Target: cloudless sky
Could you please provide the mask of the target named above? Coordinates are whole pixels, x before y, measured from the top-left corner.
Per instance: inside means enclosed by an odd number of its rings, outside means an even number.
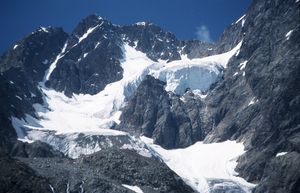
[[[251,0],[0,0],[0,55],[18,40],[22,38],[30,33],[40,26],[48,26],[63,27],[65,31],[70,33],[83,18],[94,13],[107,19],[116,24],[129,24],[141,21],[149,21],[161,26],[164,30],[172,32],[179,39],[207,39],[211,41],[216,41],[226,27],[243,15],[252,2]]]

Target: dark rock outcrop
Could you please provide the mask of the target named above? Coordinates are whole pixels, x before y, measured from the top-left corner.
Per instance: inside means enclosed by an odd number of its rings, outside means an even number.
[[[18,158],[30,166],[41,175],[48,178],[56,192],[65,192],[68,186],[71,193],[72,192],[78,192],[83,190],[85,192],[97,192],[110,193],[133,192],[121,185],[124,184],[140,187],[145,193],[179,193],[186,192],[184,193],[195,192],[183,182],[181,178],[172,171],[162,162],[153,158],[144,157],[131,150],[109,149],[111,150],[105,150],[73,160],[64,158],[37,158],[33,160],[26,158]]]
[[[245,17],[243,43],[238,55],[232,58],[224,75],[224,80],[219,82],[209,94],[205,102],[208,115],[207,127],[212,129],[205,139],[206,142],[212,142],[235,139],[245,142],[247,152],[239,160],[238,171],[247,181],[260,182],[259,187],[253,192],[292,192],[299,184],[299,168],[289,173],[282,173],[283,182],[278,183],[274,176],[280,177],[279,171],[292,171],[294,167],[284,156],[278,161],[272,161],[278,152],[299,152],[299,145],[300,105],[299,100],[300,86],[300,51],[299,47],[300,43],[300,14],[299,3],[292,0],[286,1],[257,1],[253,3]],[[286,154],[292,162],[298,158],[298,153]],[[246,61],[244,70],[241,65]],[[275,165],[279,168],[271,170]],[[273,187],[276,182],[278,186]]]
[[[36,141],[32,143],[23,142],[19,141],[16,141],[16,142],[12,149],[10,153],[10,156],[17,157],[35,158],[38,157],[64,157],[64,154],[58,151],[53,149],[51,145],[38,141]]]
[[[300,172],[295,172],[300,170],[300,154],[297,152],[291,152],[283,156],[279,156],[272,159],[266,166],[264,174],[260,183],[256,188],[255,186],[254,192],[261,193],[270,192],[274,193],[289,192],[293,193],[300,192]]]
[[[21,192],[32,193],[42,193],[40,192],[48,193],[52,193],[51,189],[50,189],[48,181],[44,178],[36,174],[36,172],[20,161],[15,159],[10,158],[10,157],[2,152],[0,152],[0,192],[3,193],[17,193]]]
[[[107,84],[121,79],[122,77],[123,70],[120,65],[120,61],[123,56],[121,38],[119,34],[115,32],[116,30],[114,25],[107,21],[94,15],[92,15],[83,20],[75,29],[67,41],[67,46],[62,58],[58,60],[56,67],[52,73],[51,73],[49,81],[46,82],[46,85],[59,91],[63,91],[67,96],[71,96],[73,93],[77,94],[81,93],[86,94],[95,94],[104,89]]]
[[[58,61],[54,70],[51,74],[50,79],[46,83],[47,86],[63,92],[70,97],[73,93],[77,94],[81,93],[86,94],[95,94],[103,90],[106,85],[122,78],[123,69],[121,67],[120,62],[123,57],[123,43],[126,43],[145,53],[150,58],[155,61],[159,59],[170,61],[181,59],[180,54],[187,54],[189,58],[208,56],[214,54],[213,44],[202,42],[197,40],[191,41],[180,41],[172,34],[151,23],[145,22],[142,24],[137,24],[121,26],[114,25],[108,21],[95,15],[90,15],[79,23],[70,36],[67,41],[67,46],[65,52]]]
[[[67,36],[60,28],[49,28],[45,29],[38,29],[27,37],[17,43],[15,47],[2,55],[0,61],[0,104],[1,108],[0,115],[0,148],[8,152],[13,145],[16,138],[16,134],[14,129],[11,124],[11,116],[22,118],[27,114],[34,115],[34,110],[31,104],[38,103],[43,104],[43,98],[42,94],[38,88],[38,83],[43,80],[46,69],[48,69],[51,61],[55,59],[55,57],[59,52]]]
[[[152,76],[147,75],[138,88],[136,92],[122,111],[121,122],[117,128],[131,133],[134,135],[144,135],[153,138],[154,142],[166,148],[186,147],[204,138],[204,134],[202,129],[201,122],[203,116],[200,112],[202,105],[200,98],[189,92],[181,99],[177,96],[175,94],[166,92],[164,88],[165,83],[152,77]]]
[[[225,72],[224,78],[213,86],[205,100],[201,102],[200,114],[206,114],[200,118],[202,129],[206,143],[224,141],[229,139],[243,141],[248,151],[239,159],[238,171],[240,175],[250,182],[261,183],[253,192],[296,192],[299,188],[299,169],[295,169],[299,163],[297,159],[300,147],[299,139],[300,111],[299,95],[300,91],[300,48],[300,14],[299,3],[292,0],[286,1],[262,1],[256,0],[250,8],[244,18],[227,29],[216,46],[216,52],[227,51],[234,47],[238,42],[243,41],[240,51],[231,59]],[[140,87],[125,109],[120,128],[131,130],[136,127],[136,132],[148,135],[143,130],[145,126],[150,125],[150,131],[156,130],[158,125],[156,120],[160,119],[159,123],[164,123],[163,128],[173,128],[172,133],[168,130],[158,130],[161,136],[165,136],[171,141],[167,145],[163,137],[160,141],[155,134],[150,135],[156,143],[166,147],[173,147],[169,144],[175,144],[177,139],[175,134],[182,125],[175,127],[178,118],[174,120],[170,108],[171,100],[167,97],[160,97],[168,94],[151,95],[155,82],[148,86],[147,95],[139,94]],[[285,154],[289,159],[280,158],[281,161],[272,161],[277,153],[285,151],[294,153]],[[153,109],[158,106],[160,110],[164,108],[166,113],[157,117],[152,115]],[[151,96],[157,101],[166,101],[164,106],[152,102]],[[276,177],[280,177],[280,170],[284,179],[276,185]],[[145,114],[146,112],[154,117],[150,120]],[[190,138],[183,138],[185,142],[190,143]],[[279,167],[277,171],[270,169],[275,166]],[[282,172],[284,170],[291,172]]]
[[[154,138],[154,142],[166,148],[186,147],[203,138],[205,143],[233,140],[244,142],[247,152],[239,158],[237,169],[240,175],[249,181],[259,184],[253,192],[299,192],[300,114],[300,16],[299,1],[291,0],[254,0],[253,4],[241,21],[233,24],[226,30],[217,44],[210,44],[197,41],[178,41],[173,35],[150,23],[138,24],[126,26],[117,26],[104,19],[94,15],[88,17],[81,22],[69,36],[58,28],[38,29],[2,56],[0,60],[0,149],[9,153],[13,147],[12,155],[27,157],[20,158],[53,184],[58,192],[65,192],[68,186],[72,191],[80,191],[83,186],[87,191],[116,192],[131,192],[121,184],[139,185],[145,192],[192,192],[179,178],[160,162],[141,157],[134,152],[119,150],[107,150],[76,160],[64,158],[44,144],[25,144],[17,142],[13,149],[17,137],[11,122],[11,116],[21,118],[28,114],[36,116],[32,104],[43,103],[43,96],[37,85],[43,79],[45,72],[61,51],[65,41],[67,45],[46,85],[71,97],[73,93],[96,94],[108,84],[121,79],[123,71],[120,65],[123,57],[122,46],[124,42],[142,51],[153,60],[163,59],[169,61],[180,59],[180,54],[187,54],[188,58],[207,56],[230,50],[243,40],[239,53],[232,57],[222,79],[211,87],[206,98],[202,99],[188,91],[182,97],[165,91],[163,82],[147,76],[124,108],[118,129],[127,131],[135,135],[143,135]],[[49,187],[46,180],[20,162],[1,154],[1,182],[0,190],[16,192],[19,184],[20,192],[48,192]],[[276,157],[279,152],[289,153]],[[43,157],[34,160],[31,157]],[[23,179],[31,179],[30,183]],[[83,144],[86,142],[83,136]]]

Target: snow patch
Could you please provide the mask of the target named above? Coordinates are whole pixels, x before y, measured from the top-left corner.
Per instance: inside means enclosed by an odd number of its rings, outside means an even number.
[[[76,44],[78,44],[88,37],[94,30],[100,26],[101,26],[101,25],[103,22],[100,24],[95,26],[95,27],[90,28],[85,32],[87,33],[85,33],[80,37],[78,39],[78,43]]]
[[[67,46],[67,42],[66,42],[63,47],[61,51],[57,56],[53,63],[51,64],[50,65],[49,69],[46,71],[44,80],[43,81],[44,84],[47,80],[49,80],[51,74],[56,67],[56,65],[59,60],[60,59],[64,56],[64,52],[65,52]]]
[[[100,44],[100,42],[97,42],[94,49],[96,49]]]
[[[252,98],[248,105],[249,106],[254,104],[258,102],[258,98],[257,100],[254,96],[254,98]]]
[[[290,30],[285,36],[287,41],[288,39],[289,41],[291,34],[292,34],[294,30]]]
[[[237,76],[238,74],[238,72],[235,72],[233,75],[233,76]]]
[[[277,153],[276,156],[276,157],[283,156],[289,152],[279,152],[281,153]]]
[[[240,70],[244,70],[248,61],[247,60],[239,64],[239,66]]]
[[[243,20],[245,20],[243,19],[247,16],[245,15],[244,15],[238,19],[235,23],[236,24]]]
[[[89,53],[84,53],[83,58],[85,58],[88,54]]]
[[[143,192],[138,186],[134,186],[123,184],[122,185],[122,186],[133,191],[137,193],[143,193]]]
[[[137,22],[136,25],[143,26],[147,25],[146,24],[146,22]]]
[[[44,27],[40,27],[40,30],[38,31],[42,31],[48,33],[50,32]]]
[[[13,50],[15,50],[19,45],[18,46],[17,44],[13,46]]]
[[[181,149],[167,150],[157,145],[153,144],[153,140],[143,136],[141,139],[143,141],[156,152],[169,167],[175,172],[189,185],[196,190],[200,192],[209,192],[208,180],[214,179],[218,179],[229,180],[236,182],[245,192],[251,192],[251,190],[255,185],[247,182],[242,178],[235,176],[238,175],[234,170],[237,164],[237,158],[245,152],[244,147],[242,143],[238,143],[234,141],[227,141],[219,143],[205,144],[198,142],[186,148]]]
[[[19,99],[19,100],[23,100],[20,96],[16,95],[15,97]]]
[[[242,22],[242,27],[244,27],[245,21],[247,20],[243,19]]]

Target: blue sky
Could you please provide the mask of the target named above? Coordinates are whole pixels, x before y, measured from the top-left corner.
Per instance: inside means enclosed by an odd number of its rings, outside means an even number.
[[[216,41],[226,27],[243,15],[252,2],[251,0],[1,0],[0,5],[0,24],[1,28],[0,33],[0,53],[12,46],[16,41],[22,38],[40,26],[50,26],[63,27],[66,32],[71,32],[81,19],[91,14],[95,13],[111,21],[116,24],[129,24],[141,21],[150,21],[173,33],[179,39],[200,39],[208,41]]]

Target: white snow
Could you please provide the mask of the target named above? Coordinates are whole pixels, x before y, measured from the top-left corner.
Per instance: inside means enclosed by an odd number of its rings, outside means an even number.
[[[104,90],[95,95],[82,94],[76,95],[74,94],[72,98],[68,98],[64,94],[51,89],[46,88],[41,83],[41,90],[45,93],[46,97],[47,108],[37,104],[34,107],[38,116],[42,119],[35,121],[39,123],[39,126],[30,127],[33,129],[44,130],[53,130],[57,132],[55,134],[81,132],[98,132],[99,135],[125,135],[124,132],[108,129],[115,123],[113,122],[119,123],[119,117],[121,113],[120,109],[124,103],[126,96],[130,96],[134,92],[138,85],[142,80],[143,76],[145,76],[147,71],[147,67],[151,66],[153,62],[142,53],[127,45],[125,45],[124,54],[125,56],[122,62],[122,68],[124,69],[123,78],[119,81],[107,85]],[[45,80],[49,79],[50,72],[47,72]],[[53,67],[57,60],[52,64],[50,65],[50,69],[55,69]],[[63,54],[59,54],[57,58],[59,59]]]
[[[60,59],[64,56],[64,52],[65,52],[67,46],[67,42],[66,42],[63,47],[61,51],[57,56],[53,63],[51,64],[50,65],[49,69],[47,70],[45,74],[46,74],[44,80],[44,82],[48,80],[49,80],[49,78],[51,74],[56,67],[56,65],[59,60]]]
[[[15,44],[13,48],[14,50],[19,46],[17,44],[16,45]]]
[[[247,16],[245,15],[244,15],[238,19],[235,23],[236,24],[243,20],[245,20],[243,19]]]
[[[146,24],[146,22],[137,22],[136,25],[145,26]]]
[[[44,87],[44,82],[49,79],[51,72],[55,69],[57,61],[62,57],[68,44],[66,42],[61,52],[50,66],[41,85],[41,89],[45,94],[45,101],[48,106],[46,107],[39,105],[34,106],[40,119],[35,121],[39,123],[39,126],[34,126],[33,129],[44,130],[54,130],[58,134],[62,133],[85,132],[98,132],[102,135],[124,135],[123,132],[108,129],[115,123],[119,123],[120,110],[123,106],[126,100],[131,96],[145,76],[148,74],[155,76],[167,82],[166,89],[172,91],[179,93],[183,93],[188,88],[204,91],[219,77],[220,72],[219,68],[226,67],[227,63],[230,58],[239,48],[241,43],[231,51],[226,53],[199,59],[185,59],[168,63],[156,63],[151,60],[143,53],[138,51],[124,43],[124,59],[120,62],[123,69],[123,78],[119,81],[107,85],[104,90],[95,95],[82,94],[76,95],[74,94],[72,98],[68,98],[62,93]]]
[[[50,190],[51,188],[52,193],[55,193],[55,191],[52,185],[50,184],[49,183]]]
[[[44,27],[40,27],[40,30],[38,31],[42,31],[48,33],[50,32]]]
[[[129,189],[137,193],[143,193],[143,192],[138,186],[134,186],[123,184],[121,185],[124,186],[124,187]]]
[[[94,49],[96,49],[100,44],[100,42],[97,42]]]
[[[90,34],[97,28],[102,24],[100,24],[95,26],[91,28],[90,28],[85,32],[87,33],[85,33],[80,37],[78,39],[78,43],[76,44],[78,44],[89,36],[89,34]]]
[[[299,0],[296,0],[295,3],[299,2]]]
[[[242,27],[244,27],[245,21],[247,20],[243,19],[242,22]]]
[[[83,58],[85,58],[88,54],[89,53],[84,53]]]
[[[249,102],[248,106],[249,106],[255,103],[255,99],[253,99]]]
[[[246,69],[245,68],[248,61],[247,60],[245,61],[241,63],[240,62],[239,68],[240,66],[240,70]]]
[[[291,35],[294,30],[290,30],[285,36],[287,41],[288,39],[289,41],[289,39]]]
[[[174,92],[181,95],[185,92],[186,89],[205,91],[209,88],[211,84],[215,82],[221,77],[222,73],[222,68],[226,68],[229,60],[240,48],[242,42],[240,42],[235,48],[230,51],[226,53],[211,56],[203,58],[190,59],[183,55],[181,60],[165,63],[163,65],[160,69],[156,70],[151,70],[150,73],[153,76],[167,83],[166,90]]]
[[[15,97],[19,99],[19,100],[23,100],[20,96],[16,95]]]
[[[143,141],[156,152],[169,167],[174,171],[189,185],[196,190],[203,193],[209,192],[208,180],[215,179],[231,180],[238,184],[242,188],[247,192],[250,192],[254,185],[249,183],[242,178],[236,176],[238,175],[234,170],[237,164],[236,159],[245,152],[244,147],[242,143],[238,143],[234,141],[226,141],[221,143],[203,144],[202,142],[198,142],[193,145],[183,149],[166,150],[161,147],[157,145],[153,144],[153,140],[145,137],[141,137],[142,142]]]
[[[126,133],[110,129],[113,124],[121,122],[119,120],[121,109],[129,98],[137,88],[145,76],[149,74],[167,82],[166,90],[175,92],[182,95],[188,87],[195,93],[203,93],[213,83],[218,79],[222,72],[222,68],[226,68],[229,59],[240,49],[241,42],[232,50],[226,53],[199,59],[189,59],[183,56],[181,60],[166,63],[166,61],[155,62],[148,58],[145,54],[126,44],[123,47],[124,58],[120,62],[123,69],[123,79],[109,84],[100,92],[94,95],[84,94],[75,94],[70,98],[66,97],[63,93],[45,87],[44,83],[48,80],[55,67],[58,60],[64,56],[67,45],[67,41],[62,50],[58,55],[45,74],[44,80],[40,84],[40,88],[46,96],[44,97],[45,105],[34,104],[38,120],[28,115],[24,119],[12,118],[16,129],[24,130],[22,126],[26,125],[26,127],[31,129],[30,136],[22,135],[17,134],[20,139],[25,139],[38,140],[41,132],[52,131],[53,136],[58,134],[70,135],[76,133],[88,133],[92,132],[98,135],[111,136],[126,135]],[[86,153],[90,151],[83,149],[79,149],[74,152],[74,156],[82,152]],[[136,149],[140,147],[127,145],[123,147]],[[69,146],[76,149],[74,145],[69,144]],[[140,153],[145,155],[148,153],[142,152]]]
[[[123,149],[127,149],[134,150],[139,154],[142,156],[147,157],[153,157],[153,152],[150,151],[141,140],[138,139],[133,136],[129,136],[131,140],[130,139],[130,144],[125,144],[120,148]]]
[[[14,84],[14,82],[13,81],[9,81],[10,84]]]
[[[276,157],[283,156],[289,152],[279,152],[281,153],[277,153],[276,156]]]
[[[237,76],[238,74],[238,72],[235,72],[233,75],[233,76]]]

